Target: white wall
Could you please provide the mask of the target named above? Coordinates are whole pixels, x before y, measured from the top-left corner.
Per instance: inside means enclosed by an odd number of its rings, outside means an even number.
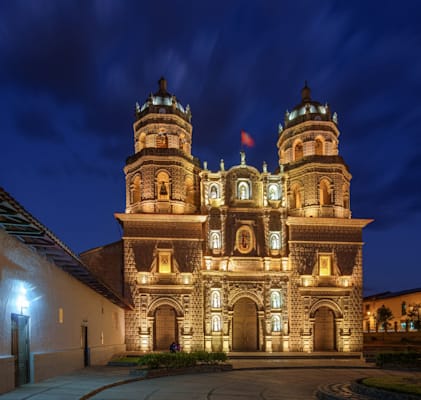
[[[113,353],[125,350],[124,339],[124,311],[50,262],[30,248],[0,229],[0,393],[13,388],[14,383],[10,384],[10,376],[11,336],[11,313],[21,314],[18,298],[23,295],[22,288],[26,291],[26,296],[29,305],[22,313],[29,316],[31,365],[32,369],[31,374],[32,381],[37,381],[83,367],[83,350],[81,346],[81,325],[88,325],[88,344],[91,350],[91,364],[105,364]],[[63,323],[59,323],[59,308],[63,309]]]

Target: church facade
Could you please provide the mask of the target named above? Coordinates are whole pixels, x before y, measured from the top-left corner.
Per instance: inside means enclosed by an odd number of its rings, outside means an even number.
[[[302,91],[301,102],[292,111],[285,114],[284,124],[279,126],[277,148],[279,168],[271,173],[265,164],[259,169],[247,164],[245,153],[241,153],[238,164],[227,169],[222,159],[218,170],[212,171],[192,155],[192,129],[190,108],[182,105],[176,97],[168,92],[166,81],[161,77],[158,92],[150,95],[143,105],[137,104],[134,126],[134,154],[128,158],[124,169],[126,181],[126,212],[114,214],[123,229],[123,236],[118,245],[122,255],[125,297],[132,302],[134,307],[125,311],[125,330],[127,350],[167,350],[171,342],[177,341],[185,351],[200,349],[211,351],[338,351],[342,352],[361,351],[363,340],[362,311],[362,229],[372,220],[351,218],[350,206],[350,171],[338,151],[339,135],[337,117],[328,106],[312,100],[307,84]]]

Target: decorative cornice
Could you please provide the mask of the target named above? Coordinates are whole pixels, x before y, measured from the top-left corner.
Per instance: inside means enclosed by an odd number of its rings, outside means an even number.
[[[201,215],[179,214],[146,214],[135,213],[131,214],[127,213],[115,213],[114,216],[118,221],[122,223],[127,222],[142,222],[163,223],[167,222],[178,223],[204,223],[208,217],[207,215]]]
[[[341,227],[348,227],[363,228],[375,220],[373,219],[357,219],[335,218],[328,218],[306,217],[293,217],[289,216],[286,221],[287,226],[318,226]]]

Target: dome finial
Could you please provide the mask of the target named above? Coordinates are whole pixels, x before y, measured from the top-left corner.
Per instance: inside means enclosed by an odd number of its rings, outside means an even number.
[[[166,80],[162,75],[158,82],[159,86],[159,92],[163,93],[163,94],[167,93],[167,82]]]
[[[302,100],[304,102],[312,101],[311,100],[311,91],[307,84],[307,80],[305,80],[305,84],[304,87],[301,92]]]

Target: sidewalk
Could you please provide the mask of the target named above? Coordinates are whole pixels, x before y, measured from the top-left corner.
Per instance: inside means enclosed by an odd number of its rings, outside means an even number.
[[[0,395],[0,400],[24,400],[28,399],[35,400],[79,400],[89,393],[108,386],[110,387],[118,383],[138,381],[143,379],[134,377],[129,374],[131,367],[114,367],[103,366],[99,367],[91,367],[83,369],[67,375],[54,377],[39,383],[25,385],[5,394]],[[373,364],[368,364],[361,360],[357,359],[311,359],[289,358],[281,359],[274,357],[262,359],[235,359],[228,361],[233,365],[233,369],[239,371],[243,370],[276,369],[309,369],[332,368],[367,369],[373,368]]]

